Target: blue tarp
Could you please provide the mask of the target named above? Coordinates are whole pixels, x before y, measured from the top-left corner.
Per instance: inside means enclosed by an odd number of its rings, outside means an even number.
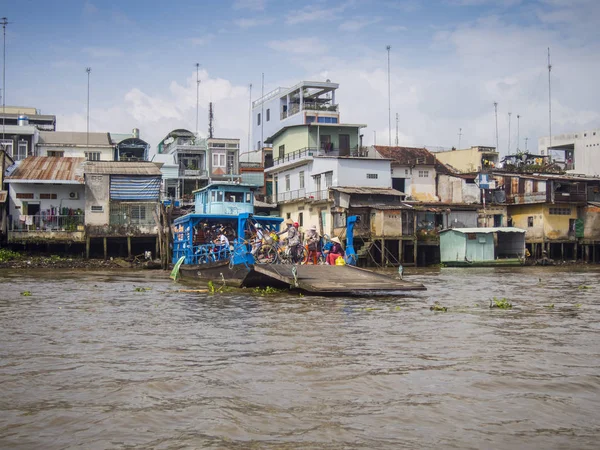
[[[134,200],[157,201],[159,197],[161,178],[153,176],[120,176],[112,175],[110,183],[110,196],[111,200]]]

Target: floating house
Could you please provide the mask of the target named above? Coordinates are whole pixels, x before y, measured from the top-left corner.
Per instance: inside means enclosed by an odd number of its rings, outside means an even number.
[[[440,235],[440,255],[441,263],[450,266],[484,266],[507,265],[519,265],[524,262],[525,248],[525,230],[512,227],[491,227],[487,228],[456,228],[441,230]]]

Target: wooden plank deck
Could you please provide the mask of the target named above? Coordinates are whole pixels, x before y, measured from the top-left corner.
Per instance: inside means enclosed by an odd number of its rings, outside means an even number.
[[[264,278],[294,286],[294,277],[291,269],[296,266],[297,274],[297,288],[311,294],[335,295],[372,294],[380,292],[426,290],[425,285],[418,283],[413,283],[352,266],[308,265],[301,265],[297,266],[276,264],[272,265],[257,265],[253,266],[255,272]]]

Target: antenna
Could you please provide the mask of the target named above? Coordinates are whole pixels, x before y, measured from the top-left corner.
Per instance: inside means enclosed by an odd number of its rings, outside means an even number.
[[[389,142],[389,146],[391,147],[391,95],[390,72],[390,54],[391,46],[387,44],[386,49],[387,51],[388,67],[388,119]]]
[[[494,105],[495,113],[495,121],[496,139],[496,149],[497,153],[499,151],[498,138],[498,123],[497,108],[498,104],[499,103],[495,102],[492,104]]]
[[[208,136],[211,140],[213,137],[214,130],[213,125],[214,114],[213,111],[213,102],[209,102],[209,121]]]
[[[527,149],[528,137],[525,137],[525,149],[527,152]]]
[[[462,128],[459,128],[458,139],[459,137],[458,142],[458,148],[460,151],[461,147],[461,142],[462,132]]]
[[[1,17],[0,22],[3,28],[3,79],[2,94],[3,92],[2,101],[2,110],[3,114],[2,123],[2,137],[4,142],[5,136],[5,113],[6,93],[6,89],[5,85],[6,79],[6,27],[9,23],[7,17]],[[3,147],[5,148],[7,144],[3,143]]]
[[[248,139],[248,143],[247,147],[248,157],[248,163],[250,159],[250,154],[249,154],[251,146],[251,139],[252,117],[252,83],[250,83],[249,86],[249,118]]]
[[[197,76],[196,85],[197,89],[196,90],[196,119],[196,138],[198,135],[198,131],[199,111],[199,85],[200,87],[199,70],[200,64],[196,62]]]
[[[264,146],[264,72],[262,73],[261,86],[261,148],[265,147]]]
[[[511,117],[512,113],[510,112],[508,112],[508,153],[510,156],[511,152]]]
[[[398,129],[399,121],[399,117],[397,112],[396,114],[396,134],[395,145],[398,146],[399,144],[399,127]]]
[[[375,147],[376,143],[376,130],[373,130],[374,142],[373,144]]]
[[[551,123],[552,125],[551,106],[551,68],[552,68],[550,56],[550,49],[548,46],[548,82],[549,92],[548,90],[549,96],[549,149],[552,145],[552,131]]]
[[[90,101],[89,103],[90,97],[90,79],[91,67],[87,67],[86,69],[87,77],[87,118],[86,125],[87,123],[86,132],[86,148],[89,153],[89,107]]]
[[[521,117],[518,113],[517,118],[517,148],[516,146],[517,152],[519,152],[520,138],[520,117]]]

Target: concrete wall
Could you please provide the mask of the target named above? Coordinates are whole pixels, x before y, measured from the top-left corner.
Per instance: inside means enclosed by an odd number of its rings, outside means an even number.
[[[44,184],[22,183],[9,183],[10,213],[13,216],[13,220],[18,220],[20,215],[25,214],[29,214],[26,210],[24,203],[29,204],[40,204],[40,211],[44,211],[48,209],[65,207],[75,209],[84,209],[85,205],[84,188],[83,184]],[[21,199],[16,196],[21,193],[34,193],[34,199]],[[57,194],[57,199],[40,199],[40,194]],[[79,198],[73,198],[70,194],[75,193]]]
[[[434,166],[418,166],[412,169],[412,176],[410,186],[405,187],[406,194],[413,200],[422,201],[440,201],[436,194],[436,171]],[[419,177],[419,171],[428,171],[427,177]]]
[[[85,187],[85,221],[86,225],[99,226],[108,225],[110,212],[109,207],[110,179],[110,175],[92,174],[86,174],[85,177],[86,182]],[[103,206],[103,212],[92,212],[91,206]]]
[[[589,205],[584,208],[584,239],[596,241],[600,241],[600,207]]]
[[[512,219],[512,226],[526,230],[526,242],[542,242],[544,238],[544,204],[532,204],[530,205],[509,205],[507,209],[508,214]],[[533,217],[533,227],[528,227],[528,217]]]
[[[438,175],[438,186],[437,193],[441,202],[454,203],[466,203],[471,204],[480,202],[480,190],[476,184],[472,183],[467,183],[465,179],[446,175]]]
[[[303,225],[299,228],[301,232],[305,232],[310,226],[315,225],[319,231],[319,215],[322,215],[323,219],[323,233],[331,236],[333,228],[331,212],[330,211],[330,204],[325,204],[322,202],[316,205],[312,202],[298,202],[296,203],[280,205],[279,216],[285,219],[290,215],[290,218],[295,222],[300,222],[300,214],[302,214],[302,221]]]
[[[371,210],[370,223],[372,237],[402,237],[402,219],[401,210]]]
[[[566,204],[564,205],[544,205],[544,231],[546,240],[569,240],[569,225],[570,219],[577,219],[577,207]],[[571,215],[551,215],[548,210],[552,207],[562,207],[560,208],[570,207],[571,211]]]
[[[547,156],[550,140],[553,147],[574,145],[574,170],[568,172],[597,176],[600,175],[600,129],[592,129],[592,130],[558,135],[554,135],[551,140],[548,136],[538,138],[538,152]]]
[[[473,172],[481,169],[481,153],[476,149],[468,149],[451,151],[439,152],[434,153],[434,155],[437,159],[445,164],[449,164],[456,169],[462,172]]]
[[[48,151],[64,151],[64,157],[80,157],[85,158],[85,152],[100,152],[100,160],[105,161],[114,161],[114,148],[99,147],[95,147],[92,145],[84,147],[64,146],[65,147],[57,146],[45,146],[42,144],[37,144],[37,156],[48,156]]]
[[[478,210],[478,227],[494,227],[494,215],[502,215],[502,219],[501,226],[504,227],[508,226],[508,220],[507,209],[506,205],[495,205],[491,206],[487,206]]]
[[[279,158],[279,149],[281,145],[285,145],[285,154],[288,154],[303,148],[310,147],[317,147],[316,136],[309,133],[308,127],[296,127],[287,130],[276,138],[273,143],[273,159],[275,160]]]
[[[472,228],[477,227],[478,221],[478,214],[476,210],[470,211],[456,211],[452,210],[449,214],[444,214],[444,228]]]

